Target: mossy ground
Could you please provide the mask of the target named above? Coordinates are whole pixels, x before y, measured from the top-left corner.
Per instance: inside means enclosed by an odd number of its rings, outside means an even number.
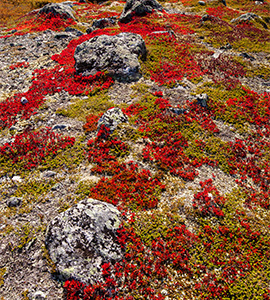
[[[127,286],[119,288],[119,296],[131,296],[135,299],[149,299],[165,290],[169,299],[269,299],[269,245],[269,194],[265,186],[269,185],[269,137],[266,133],[269,128],[269,104],[263,95],[254,96],[250,85],[242,86],[241,79],[259,79],[261,83],[257,90],[266,89],[270,77],[269,40],[269,2],[259,6],[247,1],[227,0],[227,9],[219,1],[207,1],[205,6],[199,5],[197,1],[183,1],[181,7],[190,14],[152,15],[143,17],[130,25],[115,26],[114,30],[135,30],[145,38],[148,56],[140,59],[142,80],[132,86],[129,96],[133,100],[133,107],[124,102],[125,94],[118,96],[117,106],[129,115],[129,123],[120,124],[108,141],[119,140],[127,146],[111,146],[108,153],[114,158],[108,163],[106,172],[97,172],[98,162],[88,160],[88,139],[97,139],[96,124],[101,114],[115,105],[107,89],[77,96],[70,104],[56,110],[56,115],[67,120],[75,119],[90,124],[77,132],[75,144],[48,156],[36,167],[28,170],[20,163],[14,165],[11,160],[0,159],[0,176],[11,178],[15,175],[21,175],[22,182],[3,181],[0,186],[1,208],[1,239],[6,242],[10,239],[9,252],[18,257],[36,246],[36,252],[41,249],[51,273],[55,273],[55,265],[51,262],[46,249],[40,247],[40,240],[44,241],[46,227],[52,218],[81,200],[94,195],[100,200],[114,202],[126,211],[124,226],[135,240],[130,239],[126,251],[134,272],[127,269],[126,278],[136,277],[143,268],[149,286],[155,290],[152,294],[141,287],[133,288]],[[91,23],[93,19],[120,14],[124,3],[112,5],[108,1],[105,6],[95,3],[76,6],[80,21]],[[199,181],[202,164],[207,171],[206,179],[213,178],[218,185],[229,178],[238,187],[221,193],[212,186],[207,191]],[[181,88],[191,95],[182,103],[177,97],[167,101],[166,97],[153,93],[153,89],[159,92],[172,92]],[[262,17],[243,24],[230,23],[233,18],[250,11]],[[6,278],[15,275],[5,267],[0,269],[0,288],[4,291],[6,300],[11,297],[5,286]],[[137,184],[141,179],[146,189],[142,203],[132,198],[131,188],[142,188]],[[34,287],[20,280],[20,297],[27,300]],[[209,97],[207,108],[200,108],[196,103],[196,94],[206,93]],[[12,196],[22,198],[22,205],[17,208],[8,208],[5,201]],[[224,50],[221,57],[214,59],[213,55],[229,42],[233,49]],[[195,199],[210,201],[208,213],[197,203]],[[56,172],[57,176],[45,179],[42,175],[47,170]],[[138,165],[133,171],[124,168],[129,160]],[[255,61],[238,56],[244,51],[254,56]],[[9,129],[0,129],[0,138],[10,136]],[[170,111],[170,105],[183,111],[178,115]],[[212,214],[213,207],[222,209],[221,215]],[[8,26],[3,32],[8,35],[16,22]],[[46,103],[37,112],[37,121],[40,112],[48,110]],[[200,18],[207,13],[213,17],[204,21]],[[73,26],[85,32],[85,28],[81,23]],[[152,263],[148,269],[144,269],[144,260]],[[189,252],[183,261],[177,255]],[[252,117],[254,112],[260,122],[259,126]],[[242,99],[248,100],[252,99],[247,107]],[[169,253],[166,260],[162,260],[163,253]],[[36,1],[31,9],[43,3]],[[30,10],[28,1],[23,11]],[[166,151],[171,151],[172,155],[166,158]],[[225,199],[222,205],[215,199]],[[239,146],[236,141],[240,139],[244,143]],[[158,184],[155,189],[148,182]],[[151,33],[164,30],[165,34]],[[3,18],[9,17],[5,9]],[[216,170],[222,175],[217,179]],[[125,196],[118,195],[120,189]],[[163,266],[167,271],[162,275]],[[142,175],[141,170],[148,170]],[[129,184],[125,185],[124,178]]]

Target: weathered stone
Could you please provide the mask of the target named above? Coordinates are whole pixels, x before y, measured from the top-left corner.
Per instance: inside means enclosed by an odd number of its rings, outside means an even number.
[[[22,176],[16,175],[12,177],[12,181],[16,182],[20,182],[19,183],[23,181],[24,180],[20,177]]]
[[[31,300],[42,300],[46,299],[46,294],[44,292],[40,291],[37,291],[32,295]]]
[[[118,261],[122,258],[122,251],[117,239],[117,232],[121,223],[120,212],[111,204],[92,199],[87,199],[80,202],[71,208],[61,214],[51,221],[47,229],[46,236],[46,246],[52,260],[55,264],[58,270],[60,279],[66,280],[72,278],[76,279],[88,284],[101,280],[102,268],[102,263]]]
[[[67,129],[68,125],[66,124],[57,124],[53,126],[52,129],[53,130],[62,130]]]
[[[7,202],[8,207],[17,207],[21,205],[22,199],[17,197],[11,197]]]
[[[116,17],[112,17],[108,18],[103,18],[96,20],[93,21],[92,28],[95,29],[99,28],[102,29],[106,27],[110,27],[116,24]]]
[[[228,50],[232,49],[232,47],[230,43],[228,43],[224,46],[221,46],[220,49],[223,50]]]
[[[63,187],[61,183],[56,183],[51,189],[52,191],[56,191],[62,189]]]
[[[255,60],[255,58],[247,53],[243,52],[244,53],[241,53],[238,55],[242,57],[250,60],[253,61]]]
[[[114,36],[109,36],[105,35],[97,36],[77,46],[74,56],[75,60],[75,66],[77,74],[84,76],[94,75],[99,71],[107,71],[110,76],[112,76],[121,81],[133,81],[138,79],[139,77],[140,64],[138,58],[140,56],[145,57],[146,53],[146,49],[144,41],[140,35],[133,33],[121,33]]]
[[[28,100],[24,97],[22,97],[21,100],[21,104],[23,104],[24,105],[28,103]]]
[[[49,171],[46,171],[42,173],[42,177],[52,177],[56,176],[57,173],[53,171],[47,170]]]
[[[169,107],[169,111],[171,111],[173,113],[178,115],[183,114],[187,112],[187,110],[183,108],[173,107]]]
[[[197,95],[196,94],[196,99],[198,104],[203,107],[206,108],[207,108],[207,102],[209,99],[208,95],[205,93]]]
[[[70,18],[75,20],[75,18],[73,14],[74,12],[69,3],[49,3],[44,6],[44,7],[40,9],[39,14],[44,14],[49,15],[60,16],[64,18]]]
[[[98,121],[98,130],[100,129],[101,125],[105,125],[106,127],[110,129],[110,132],[113,132],[116,128],[118,124],[125,122],[129,121],[128,120],[127,116],[124,114],[120,108],[112,108],[108,110],[107,110]]]
[[[244,22],[249,21],[260,18],[257,14],[251,13],[245,13],[247,14],[243,14],[237,18],[231,20],[232,23],[237,22]]]
[[[65,33],[66,32],[70,33],[76,36],[82,36],[83,34],[84,33],[79,30],[75,28],[70,27],[66,27],[65,29]]]
[[[142,16],[143,16],[149,13],[152,13],[153,10],[162,11],[163,9],[162,5],[161,5],[155,0],[127,0],[125,6],[121,15],[119,19],[119,21],[123,23],[127,23],[131,21],[133,15]]]

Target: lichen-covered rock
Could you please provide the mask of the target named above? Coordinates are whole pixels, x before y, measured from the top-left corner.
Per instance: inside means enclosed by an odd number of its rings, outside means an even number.
[[[96,20],[93,21],[92,28],[95,29],[99,28],[102,29],[106,27],[110,27],[115,25],[116,23],[116,17],[110,17],[108,18],[103,18]]]
[[[64,280],[72,278],[88,284],[101,280],[102,268],[102,264],[106,262],[120,260],[122,256],[122,251],[117,239],[117,230],[121,224],[120,212],[111,204],[92,199],[86,199],[61,214],[51,221],[47,229],[46,236],[46,246],[52,260],[55,264],[58,270],[60,279]]]
[[[70,18],[75,20],[75,18],[73,14],[74,12],[69,3],[49,3],[40,9],[39,14],[44,14],[49,15],[51,14],[55,16],[60,16],[64,18]]]
[[[133,15],[142,16],[152,12],[154,10],[162,11],[163,9],[162,5],[161,5],[155,0],[127,0],[125,6],[121,15],[119,19],[119,21],[123,23],[127,23],[131,21]]]
[[[98,130],[100,129],[101,125],[105,125],[106,127],[110,129],[110,132],[113,132],[116,128],[118,124],[125,122],[129,121],[128,120],[127,116],[124,114],[120,108],[111,108],[104,113],[98,121]]]
[[[130,81],[137,80],[139,76],[140,64],[138,58],[140,56],[145,57],[146,53],[146,49],[144,41],[140,35],[133,33],[121,33],[114,36],[103,35],[95,37],[77,46],[74,54],[76,73],[85,76],[93,75],[100,71],[107,71],[110,76],[112,76],[121,81]]]

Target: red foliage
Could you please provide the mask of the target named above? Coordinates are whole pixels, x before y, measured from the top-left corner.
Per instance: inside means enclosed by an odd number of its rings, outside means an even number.
[[[11,160],[14,164],[18,163],[22,164],[25,169],[31,169],[42,163],[46,158],[48,156],[56,155],[59,149],[64,149],[74,144],[76,138],[65,136],[67,137],[62,137],[58,134],[56,134],[49,129],[51,128],[46,128],[36,132],[29,131],[18,134],[14,137],[14,140],[11,144],[7,143],[0,147],[0,154],[3,158],[7,160]]]
[[[214,215],[218,217],[220,217],[224,216],[224,214],[222,210],[222,208],[225,202],[225,198],[224,198],[219,194],[218,190],[214,187],[212,183],[212,179],[207,180],[203,182],[199,182],[203,190],[199,192],[194,195],[193,203],[193,207],[198,210],[204,216],[210,215]]]
[[[96,186],[91,189],[91,197],[111,203],[116,205],[145,208],[151,208],[156,207],[158,202],[158,198],[156,194],[157,190],[164,189],[164,185],[162,185],[158,178],[151,178],[151,173],[147,170],[139,171],[136,165],[131,164],[123,165],[125,164],[119,166],[119,171],[110,179],[102,178]]]
[[[19,62],[14,64],[9,67],[12,71],[13,70],[17,68],[27,68],[29,67],[29,63],[24,61],[23,62]]]
[[[15,28],[11,28],[17,30],[16,34],[14,35],[23,34],[37,32],[44,31],[49,29],[55,31],[61,31],[65,28],[71,25],[75,25],[76,23],[73,19],[69,18],[67,19],[62,16],[58,15],[50,14],[36,14],[36,18],[32,18],[31,20],[24,20],[18,24]]]

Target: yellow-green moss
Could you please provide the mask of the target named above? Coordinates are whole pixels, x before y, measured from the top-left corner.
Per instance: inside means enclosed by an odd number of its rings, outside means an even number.
[[[115,106],[113,102],[111,101],[109,96],[106,92],[102,91],[93,95],[89,95],[86,99],[81,99],[81,98],[76,100],[72,103],[70,105],[67,109],[60,109],[56,111],[56,113],[67,117],[74,118],[75,118],[81,121],[85,121],[85,117],[89,115],[91,113],[93,113],[97,115],[100,113],[104,113],[106,111],[110,108]]]
[[[62,170],[65,168],[69,169],[69,171],[76,171],[76,169],[85,159],[85,148],[86,148],[82,141],[78,140],[77,140],[71,148],[63,150],[60,150],[56,156],[50,156],[46,157],[46,159],[41,165],[37,167],[40,171],[49,170],[56,170],[57,172],[57,169]]]
[[[33,241],[37,239],[37,234],[45,231],[45,227],[43,226],[37,226],[39,227],[34,226],[29,223],[26,223],[16,228],[14,233],[18,236],[19,240],[12,250],[13,251],[16,249],[21,249],[25,246],[30,242],[35,242]]]
[[[4,276],[6,272],[6,268],[4,267],[2,268],[0,268],[0,288],[3,284],[4,286]]]
[[[22,197],[26,195],[30,195],[34,198],[45,194],[48,193],[48,192],[56,182],[55,180],[51,179],[48,181],[44,181],[32,179],[30,180],[22,183],[18,185],[16,192],[14,194],[15,197]]]

